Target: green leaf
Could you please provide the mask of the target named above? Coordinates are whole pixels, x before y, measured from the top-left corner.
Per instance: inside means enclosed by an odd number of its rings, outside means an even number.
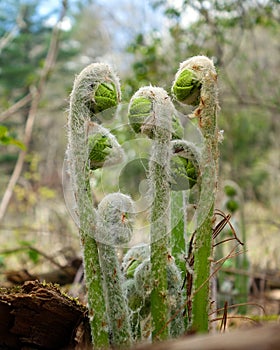
[[[0,138],[1,140],[3,136],[4,137],[8,132],[8,131],[7,127],[6,127],[2,125],[0,125]]]
[[[22,150],[26,150],[26,147],[24,143],[19,140],[11,138],[10,137],[9,144],[14,145],[21,149]]]
[[[7,127],[3,125],[0,125],[0,144],[5,145],[14,145],[24,150],[26,149],[26,146],[20,141],[16,139],[11,136],[10,137],[9,131]]]
[[[32,262],[36,264],[38,262],[39,258],[39,253],[36,251],[32,249],[31,248],[28,252],[28,254],[29,258],[33,261]]]
[[[174,8],[171,7],[165,10],[165,14],[167,17],[173,19],[171,18],[176,18],[176,19],[180,17],[181,13],[181,12]]]
[[[31,241],[21,240],[17,242],[22,246],[27,247],[31,246],[34,242],[35,241]]]

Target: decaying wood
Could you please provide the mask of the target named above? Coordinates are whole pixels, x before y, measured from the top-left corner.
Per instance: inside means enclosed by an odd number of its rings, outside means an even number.
[[[144,345],[136,347],[135,350],[280,350],[280,323],[267,326],[258,326],[253,328],[233,331],[227,333],[211,335],[196,335],[190,336],[176,340],[164,342],[156,344]]]
[[[43,284],[37,281],[30,281],[25,283],[22,287],[17,287],[10,289],[0,288],[0,349],[68,349],[81,349],[90,347],[90,334],[87,316],[86,312],[86,308],[73,299],[61,293],[59,289],[53,285],[49,284]]]

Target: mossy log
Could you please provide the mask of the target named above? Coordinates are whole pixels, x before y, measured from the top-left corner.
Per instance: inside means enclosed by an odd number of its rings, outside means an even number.
[[[20,287],[14,287],[10,289],[0,288],[0,349],[10,350],[11,349],[36,349],[40,350],[57,349],[83,349],[90,348],[91,340],[86,307],[64,294],[54,285],[41,283],[37,281],[30,281],[25,283]]]

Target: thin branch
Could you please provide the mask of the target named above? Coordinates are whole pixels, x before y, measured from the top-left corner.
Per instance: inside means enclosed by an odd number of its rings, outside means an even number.
[[[28,94],[11,106],[1,114],[0,118],[0,122],[4,121],[6,119],[15,113],[20,109],[26,105],[32,100],[32,95],[30,91]]]
[[[56,25],[53,30],[51,38],[50,46],[46,57],[44,66],[42,70],[40,79],[37,87],[33,87],[31,90],[32,97],[32,101],[25,127],[24,138],[24,142],[26,146],[26,150],[20,151],[15,167],[1,202],[0,207],[0,221],[2,220],[5,214],[13,193],[14,188],[19,178],[24,164],[24,160],[27,153],[28,147],[31,140],[32,132],[40,100],[46,83],[49,77],[51,71],[55,63],[58,49],[59,38],[60,28],[59,24],[60,24],[65,15],[67,7],[67,0],[62,0],[62,10],[60,16]]]
[[[254,100],[253,97],[249,95],[246,95],[238,89],[236,84],[230,77],[228,72],[225,68],[223,71],[223,77],[225,81],[228,85],[231,90],[231,92],[230,97],[234,96],[236,100],[237,101],[233,103],[230,101],[226,101],[228,107],[232,107],[232,108],[236,107],[236,103],[240,106],[249,107],[258,107],[262,109],[268,110],[272,113],[276,113],[279,112],[279,105],[271,101],[271,102],[264,100],[263,101],[257,97]]]
[[[239,315],[235,316],[227,316],[227,319],[241,319],[248,320],[256,324],[259,324],[259,322],[247,316]],[[214,318],[210,321],[212,322],[219,321],[223,321],[224,316],[220,317]]]
[[[228,311],[227,313],[228,309],[228,303],[229,302],[225,301],[225,305],[223,309],[223,313],[222,320],[220,327],[220,332],[225,332],[226,328],[227,321],[228,315]],[[216,320],[215,318],[212,320]]]
[[[21,13],[17,16],[16,23],[12,29],[4,35],[3,36],[0,41],[0,55],[2,51],[12,40],[13,40],[17,33],[19,29],[24,28],[26,24],[24,22],[22,13]]]
[[[11,30],[11,31],[7,33],[1,38],[0,43],[0,54],[5,47],[6,46],[12,41],[16,34],[18,29],[18,27],[16,24]]]
[[[1,255],[7,255],[23,251],[27,250],[31,250],[37,253],[42,256],[47,260],[51,262],[52,264],[56,266],[60,269],[65,269],[65,266],[63,266],[57,262],[52,257],[48,255],[44,252],[43,251],[38,249],[31,245],[27,245],[27,246],[20,247],[12,249],[9,249],[1,251],[0,252]],[[69,272],[68,273],[69,275]]]
[[[192,297],[196,294],[197,294],[200,289],[203,288],[206,283],[209,282],[210,279],[215,276],[215,275],[222,267],[222,266],[226,260],[230,259],[237,256],[238,255],[243,253],[244,252],[240,252],[234,253],[234,252],[236,249],[238,245],[238,243],[228,254],[228,255],[221,259],[216,262],[213,263],[217,264],[218,263],[219,265],[210,275],[195,291],[192,296]]]
[[[252,302],[247,302],[245,303],[241,303],[230,305],[227,306],[227,309],[237,308],[237,307],[246,305],[247,307],[247,305],[256,306],[262,309],[262,310],[265,316],[266,314],[264,307],[260,304]],[[214,314],[216,313],[224,310],[224,308],[219,308],[213,311],[214,312],[209,313],[209,316]]]

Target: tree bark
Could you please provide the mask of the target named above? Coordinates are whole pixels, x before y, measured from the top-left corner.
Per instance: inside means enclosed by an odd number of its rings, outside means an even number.
[[[57,287],[51,284],[47,284],[36,281],[30,281],[25,283],[22,287],[15,287],[11,289],[0,288],[0,349],[35,349],[39,350],[58,349],[87,349],[91,348],[91,340],[86,307],[81,305],[75,300],[61,293]]]

